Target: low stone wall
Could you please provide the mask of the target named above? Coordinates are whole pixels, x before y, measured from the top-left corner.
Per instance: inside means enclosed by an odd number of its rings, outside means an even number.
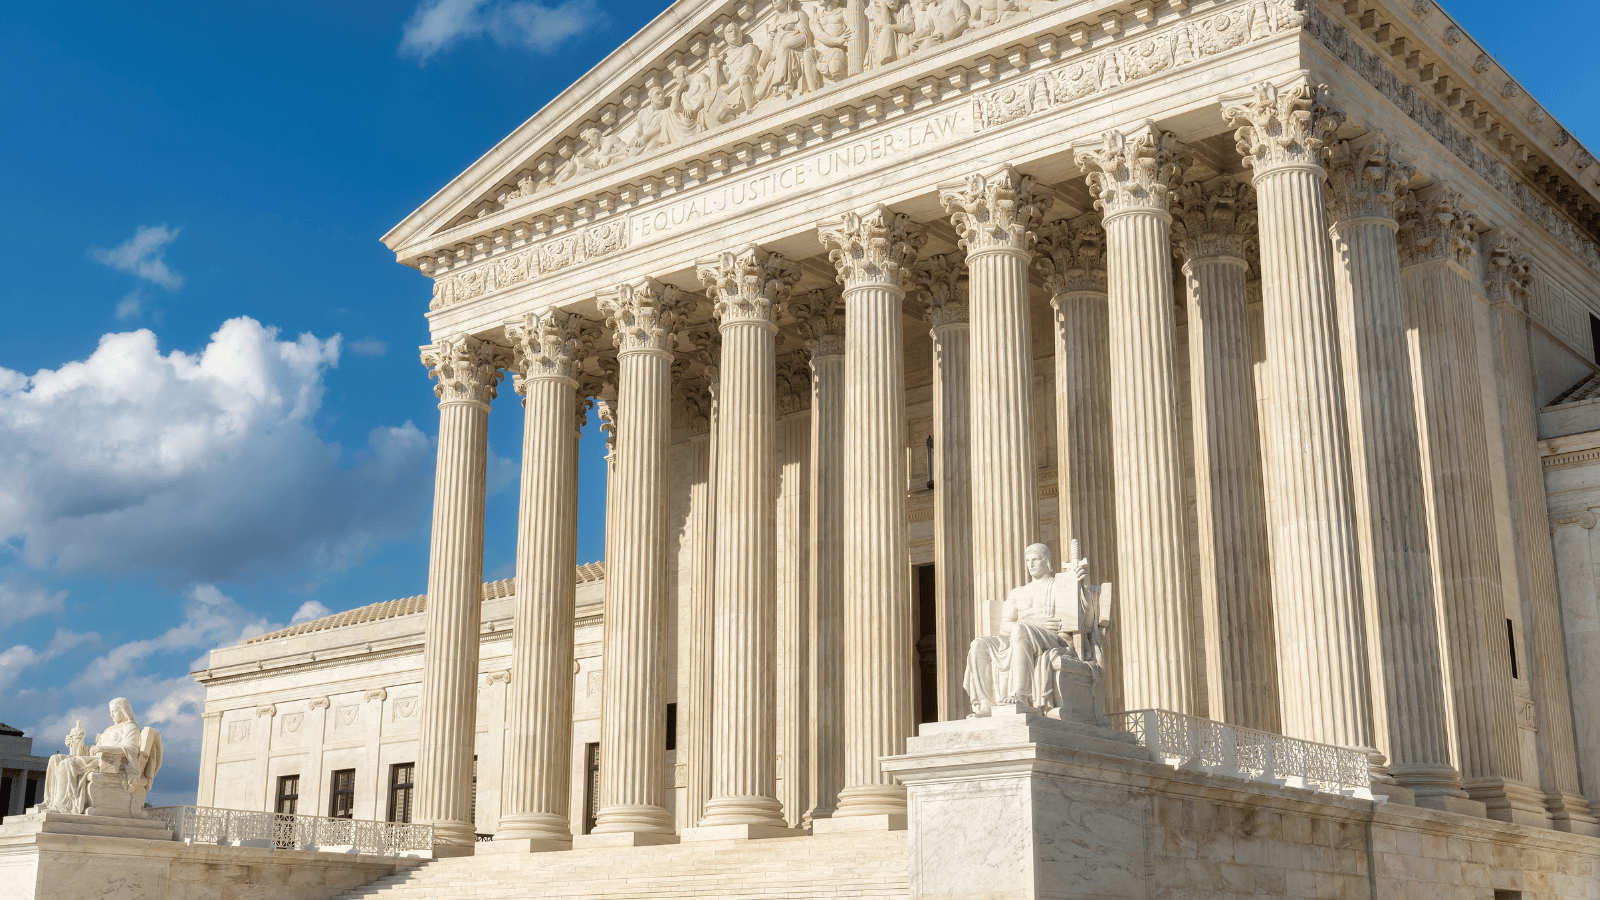
[[[1496,891],[1519,892],[1520,900],[1600,899],[1600,839],[1429,809],[1373,802],[1183,771],[1097,746],[1081,727],[1030,714],[925,725],[904,756],[887,759],[886,766],[910,787],[910,881],[914,900],[1177,898],[1317,898],[1493,900]]]
[[[113,900],[327,900],[337,894],[421,863],[419,859],[185,844],[180,842],[71,834],[15,833],[9,824],[0,828],[0,900],[81,900],[92,897]]]

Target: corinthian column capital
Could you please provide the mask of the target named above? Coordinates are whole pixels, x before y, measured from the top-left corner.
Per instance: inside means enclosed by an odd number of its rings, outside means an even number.
[[[964,255],[959,253],[934,255],[915,267],[913,273],[918,293],[926,307],[926,318],[934,329],[953,324],[964,324],[968,322],[968,274]]]
[[[1247,248],[1255,242],[1257,215],[1254,189],[1248,184],[1241,184],[1228,177],[1208,184],[1189,182],[1179,190],[1173,204],[1174,221],[1172,235],[1185,259],[1226,258],[1245,259]]]
[[[1054,198],[1040,189],[1031,178],[1007,164],[990,174],[973,173],[958,185],[940,187],[940,201],[960,236],[960,245],[970,254],[999,250],[1028,253],[1034,236],[1032,232],[1049,210]]]
[[[420,348],[421,362],[428,367],[430,377],[437,379],[434,391],[441,405],[458,402],[473,403],[486,407],[496,395],[496,388],[503,375],[502,370],[512,363],[505,349],[470,336],[464,335],[445,339]]]
[[[798,319],[798,327],[805,340],[805,346],[812,359],[829,356],[842,356],[845,351],[845,315],[840,290],[836,287],[810,291],[805,297]]]
[[[759,323],[775,330],[777,320],[794,285],[801,278],[799,269],[781,254],[767,251],[752,243],[737,251],[727,251],[697,263],[698,274],[714,305],[714,313],[723,327],[742,322]]]
[[[1519,250],[1517,237],[1504,233],[1489,252],[1486,269],[1485,290],[1490,304],[1498,308],[1508,308],[1523,316],[1527,315],[1532,284],[1532,258]]]
[[[1034,266],[1044,274],[1047,288],[1053,297],[1072,292],[1107,293],[1106,235],[1099,216],[1091,213],[1073,220],[1059,219],[1045,224],[1039,229]]]
[[[895,213],[880,203],[864,214],[846,212],[836,225],[818,225],[819,239],[829,251],[829,258],[838,271],[838,281],[846,290],[871,285],[903,290],[903,270],[914,264],[928,237],[921,228],[912,224],[906,215]]]
[[[1463,195],[1453,190],[1445,183],[1421,193],[1413,192],[1407,195],[1400,215],[1398,241],[1402,266],[1417,265],[1437,260],[1448,260],[1467,267],[1476,255],[1476,230],[1481,223],[1474,211],[1469,208]]]
[[[1320,167],[1322,151],[1326,141],[1344,122],[1344,116],[1328,103],[1328,86],[1311,84],[1309,72],[1303,70],[1281,85],[1263,81],[1242,92],[1221,97],[1222,115],[1229,124],[1244,123],[1236,132],[1237,147],[1246,165],[1254,168],[1258,175],[1280,167]]]
[[[659,283],[650,277],[621,284],[597,298],[599,309],[607,318],[619,356],[642,352],[671,354],[672,349],[672,335],[677,326],[678,316],[675,312],[677,288]]]
[[[543,378],[563,380],[576,387],[584,344],[580,319],[568,313],[552,309],[537,312],[530,312],[505,322],[504,327],[512,346],[515,391],[525,394],[528,381]]]
[[[1364,148],[1354,149],[1348,141],[1337,141],[1328,148],[1326,155],[1329,181],[1328,212],[1334,224],[1358,219],[1371,218],[1395,221],[1403,205],[1405,186],[1418,174],[1413,166],[1400,158],[1397,145],[1380,132],[1375,132]]]
[[[1096,198],[1096,206],[1107,218],[1125,212],[1168,212],[1168,192],[1181,182],[1182,173],[1193,161],[1178,145],[1175,134],[1158,129],[1152,121],[1146,123],[1127,133],[1117,130],[1108,131],[1098,140],[1073,150],[1077,164],[1085,173],[1087,184]]]

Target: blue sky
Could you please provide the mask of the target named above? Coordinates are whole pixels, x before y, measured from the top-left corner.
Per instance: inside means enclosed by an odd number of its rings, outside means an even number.
[[[53,753],[75,717],[100,731],[110,696],[129,695],[142,721],[167,733],[168,760],[153,801],[193,802],[201,692],[187,676],[209,649],[284,623],[425,590],[436,411],[415,347],[426,340],[427,279],[397,264],[377,238],[660,11],[658,4],[492,0],[326,2],[10,4],[0,15],[0,82],[9,85],[0,163],[0,238],[9,251],[0,365],[0,721],[28,730],[39,753]],[[1445,2],[1449,11],[1582,141],[1600,150],[1600,108],[1591,95],[1600,6],[1588,0],[1538,3],[1540,27],[1507,15],[1503,1]],[[492,414],[486,578],[512,575],[521,416],[509,387]],[[602,445],[592,426],[584,438],[580,560],[600,558],[603,521]]]

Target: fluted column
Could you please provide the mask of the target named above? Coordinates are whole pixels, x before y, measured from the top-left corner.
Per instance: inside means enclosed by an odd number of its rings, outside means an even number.
[[[1029,581],[1022,550],[1039,539],[1037,478],[1033,432],[1031,327],[1028,271],[1032,256],[1033,232],[1051,205],[1051,196],[1038,190],[1032,180],[1007,164],[990,173],[974,173],[962,182],[940,187],[940,199],[967,250],[971,344],[970,395],[972,407],[985,413],[985,428],[971,439],[973,592],[977,618],[983,634],[997,633],[1000,606],[1010,590]]]
[[[1112,454],[1114,461],[1120,611],[1118,616],[1124,697],[1127,708],[1163,708],[1186,713],[1195,711],[1190,592],[1185,530],[1186,504],[1178,410],[1179,401],[1168,194],[1188,164],[1172,136],[1149,123],[1127,134],[1114,131],[1074,153],[1103,216],[1107,253],[1109,355],[1116,361],[1110,382]]]
[[[1273,625],[1265,498],[1249,328],[1246,248],[1255,241],[1254,189],[1225,177],[1209,184],[1186,183],[1173,201],[1174,233],[1181,252],[1187,291],[1190,386],[1192,399],[1201,600],[1205,632],[1208,709],[1211,718],[1274,733],[1281,729],[1275,638]]]
[[[1512,783],[1522,776],[1490,477],[1490,469],[1473,316],[1476,218],[1447,186],[1437,186],[1424,198],[1413,197],[1400,223],[1401,271],[1425,482],[1434,579],[1443,626],[1456,733],[1456,753],[1467,794],[1486,803],[1491,817],[1527,823],[1535,815],[1543,819],[1543,800],[1522,796],[1533,791]]]
[[[1493,326],[1495,357],[1513,531],[1524,612],[1529,682],[1537,709],[1540,785],[1555,828],[1573,832],[1575,823],[1592,828],[1595,818],[1580,790],[1568,668],[1540,457],[1537,446],[1537,411],[1527,323],[1531,283],[1531,258],[1517,249],[1517,238],[1503,233],[1490,240],[1485,279]]]
[[[937,653],[939,721],[964,719],[973,709],[964,687],[966,654],[980,627],[973,591],[970,390],[971,335],[968,314],[968,278],[961,253],[933,256],[917,270],[919,292],[926,305],[933,346],[933,428],[936,451],[933,459]]]
[[[906,272],[926,238],[902,216],[880,205],[863,214],[846,213],[839,222],[819,225],[819,235],[839,274],[847,317],[845,373],[844,490],[845,561],[843,621],[844,647],[843,663],[845,747],[844,780],[835,817],[906,814],[905,788],[879,769],[878,758],[904,753],[906,738],[913,734],[912,629],[906,490],[904,368],[901,306]]]
[[[809,750],[810,688],[810,518],[811,392],[809,366],[804,351],[781,354],[777,366],[778,443],[780,472],[778,518],[779,577],[777,605],[779,618],[779,675],[778,698],[779,796],[789,825],[801,828],[811,809]]]
[[[691,460],[691,482],[685,546],[691,548],[690,596],[686,605],[686,624],[679,652],[688,673],[679,708],[680,731],[684,739],[685,791],[685,815],[680,827],[692,827],[700,821],[711,794],[712,712],[714,701],[714,579],[716,555],[715,534],[715,489],[717,422],[716,402],[718,377],[717,354],[707,350],[704,394],[691,395],[689,412]],[[713,344],[714,333],[699,345]]]
[[[1326,106],[1326,89],[1312,84],[1304,71],[1281,86],[1263,82],[1241,95],[1223,98],[1224,118],[1243,125],[1236,134],[1257,193],[1266,351],[1271,392],[1264,426],[1271,449],[1267,467],[1270,553],[1284,732],[1292,736],[1367,749],[1373,748],[1373,727],[1358,536],[1354,506],[1324,193],[1326,173],[1319,158],[1322,145],[1341,119]]]
[[[1396,216],[1404,186],[1416,173],[1383,134],[1377,132],[1359,152],[1344,142],[1333,144],[1328,155],[1330,187],[1328,195],[1345,396],[1349,413],[1354,495],[1367,609],[1376,746],[1387,755],[1389,774],[1401,784],[1416,791],[1420,803],[1437,806],[1436,796],[1465,796],[1450,758],[1442,659],[1431,570],[1421,458],[1396,241]]]
[[[471,816],[471,768],[474,751],[487,456],[487,416],[504,366],[509,362],[502,349],[468,336],[443,339],[421,350],[421,359],[437,382],[440,418],[424,644],[415,821],[434,825],[436,843],[456,846],[469,853],[476,838]]]
[[[524,427],[510,683],[508,693],[507,756],[502,793],[503,814],[494,839],[551,842],[555,847],[570,846],[570,771],[573,721],[576,500],[578,431],[577,373],[582,347],[578,322],[566,313],[552,310],[522,315],[504,325],[515,355],[516,390],[523,395]]]
[[[811,362],[812,417],[811,440],[811,650],[811,781],[814,798],[811,819],[830,818],[837,809],[838,795],[844,784],[844,720],[845,698],[843,628],[845,580],[844,489],[846,409],[844,312],[837,288],[813,292],[806,307],[808,314],[800,323]]]
[[[719,551],[715,576],[715,681],[713,705],[712,792],[701,825],[785,826],[782,808],[776,797],[776,535],[777,471],[775,360],[776,319],[799,273],[785,258],[753,246],[699,263],[699,274],[712,297],[722,336],[717,483],[717,540]]]
[[[620,539],[608,541],[606,608],[603,635],[604,680],[602,696],[600,798],[593,833],[673,833],[673,823],[665,801],[665,635],[669,558],[669,447],[671,436],[671,375],[675,289],[647,279],[624,284],[599,298],[618,353],[617,436],[607,531]]]
[[[1043,271],[1050,295],[1054,324],[1058,505],[1062,540],[1077,539],[1094,581],[1118,583],[1114,462],[1111,438],[1111,381],[1105,235],[1098,212],[1071,219],[1058,219],[1040,227],[1034,264]],[[1107,710],[1122,709],[1120,630],[1113,627],[1106,635],[1105,702]]]

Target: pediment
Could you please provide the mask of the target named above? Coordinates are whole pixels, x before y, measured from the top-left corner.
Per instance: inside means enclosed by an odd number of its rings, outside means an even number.
[[[992,45],[1002,33],[1024,56],[1040,37],[1029,23],[1046,18],[1059,27],[1062,10],[1093,16],[1093,23],[1058,31],[1081,43],[1117,31],[1123,19],[1134,32],[1172,9],[1149,0],[1132,4],[1132,12],[1109,11],[1105,0],[725,0],[680,0],[524,123],[382,239],[405,260],[404,248],[508,209],[556,208],[583,187],[589,187],[586,208],[568,210],[565,219],[583,219],[629,201],[644,185],[613,185],[617,178],[646,172],[637,182],[672,164],[717,166],[716,158],[682,159],[685,150],[767,118],[774,131],[726,149],[727,162],[803,142],[820,123],[788,121],[794,106],[834,93],[843,104],[862,99],[843,85],[905,80],[867,102],[879,107],[914,104],[939,87],[917,82],[922,62],[950,56],[952,50]],[[973,70],[1006,67],[1005,53],[967,60]],[[670,187],[675,175],[667,170],[656,177]]]

